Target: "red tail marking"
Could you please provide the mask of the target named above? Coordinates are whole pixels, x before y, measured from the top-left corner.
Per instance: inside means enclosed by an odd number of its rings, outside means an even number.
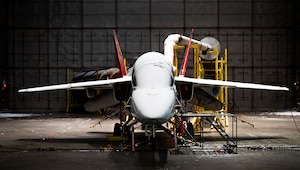
[[[117,35],[114,29],[111,31],[113,31],[114,37],[114,41],[115,45],[118,58],[119,65],[122,76],[123,77],[127,75],[127,72],[125,68],[123,60],[123,56],[121,50],[117,36]]]
[[[191,42],[193,35],[194,30],[193,28],[190,34],[188,45],[186,49],[184,58],[182,66],[180,71],[179,76],[184,76],[186,75],[186,71],[188,63],[188,58],[190,50]]]

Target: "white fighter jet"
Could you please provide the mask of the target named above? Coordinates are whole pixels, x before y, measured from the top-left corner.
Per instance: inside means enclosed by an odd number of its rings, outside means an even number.
[[[209,79],[200,79],[185,77],[188,60],[189,49],[191,44],[198,44],[201,51],[205,54],[214,49],[214,46],[191,38],[193,33],[188,37],[177,34],[172,34],[167,37],[164,43],[164,54],[157,52],[147,52],[138,57],[133,67],[127,70],[123,63],[123,57],[117,37],[116,33],[113,29],[114,38],[120,70],[122,76],[119,78],[100,80],[80,82],[28,88],[19,90],[20,93],[29,92],[35,92],[66,89],[70,90],[98,88],[113,89],[113,95],[116,101],[127,101],[128,105],[131,105],[131,114],[134,120],[141,122],[147,126],[152,133],[152,137],[155,137],[155,133],[156,127],[168,121],[174,116],[176,107],[178,106],[181,100],[186,100],[191,101],[194,97],[199,105],[215,110],[221,110],[222,104],[207,90],[207,86],[213,88],[224,86],[236,88],[243,88],[269,90],[275,90],[288,91],[289,89],[285,87],[248,83],[215,80]],[[173,48],[175,44],[187,45],[183,62],[179,76],[174,76],[174,68],[173,64],[174,52]],[[105,102],[105,98],[101,101]]]

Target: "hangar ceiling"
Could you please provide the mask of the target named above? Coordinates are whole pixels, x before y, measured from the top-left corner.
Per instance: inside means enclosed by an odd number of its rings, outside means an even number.
[[[121,0],[117,1],[105,0],[84,0],[41,1],[31,0],[25,1],[17,0],[9,1],[1,1],[1,51],[0,77],[8,82],[8,88],[1,93],[2,102],[0,107],[15,110],[38,110],[63,111],[66,107],[66,91],[57,91],[24,95],[18,94],[17,90],[24,87],[67,82],[67,69],[76,70],[92,70],[117,66],[111,30],[112,28],[117,30],[124,56],[128,58],[129,64],[142,53],[148,51],[163,51],[163,40],[171,33],[179,33],[187,35],[192,28],[196,28],[194,38],[199,39],[209,36],[217,38],[221,43],[222,47],[228,48],[229,54],[229,80],[260,83],[284,85],[292,87],[300,62],[298,49],[299,45],[299,8],[295,1],[269,0],[167,0],[160,1],[154,0]],[[229,95],[231,111],[279,110],[293,107],[295,102],[294,89],[289,93],[231,89]]]

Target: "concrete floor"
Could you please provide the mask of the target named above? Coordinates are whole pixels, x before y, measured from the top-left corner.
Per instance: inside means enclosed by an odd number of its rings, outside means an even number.
[[[119,142],[109,142],[106,140],[108,135],[112,135],[113,126],[117,119],[109,119],[104,121],[99,125],[92,129],[91,126],[97,124],[100,119],[98,115],[80,114],[52,113],[30,114],[14,114],[0,113],[0,169],[20,169],[24,170],[47,169],[156,169],[260,169],[299,169],[300,165],[300,116],[298,112],[288,111],[282,114],[270,113],[237,114],[238,120],[238,154],[226,154],[206,152],[183,152],[183,154],[173,154],[172,150],[173,144],[169,138],[161,132],[159,135],[159,151],[154,151],[148,150],[147,145],[137,148],[137,152],[125,151],[100,151],[102,147],[117,146]],[[224,143],[215,131],[206,127],[204,135],[204,146],[217,148],[221,147]],[[230,134],[231,127],[225,128]],[[137,136],[141,135],[141,131],[137,130]]]

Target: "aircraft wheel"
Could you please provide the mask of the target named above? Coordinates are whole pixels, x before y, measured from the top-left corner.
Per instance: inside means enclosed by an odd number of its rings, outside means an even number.
[[[151,143],[151,150],[154,150],[152,151],[157,150],[157,138],[155,137],[151,137],[150,141]]]
[[[191,136],[192,135],[193,137],[194,133],[193,124],[189,121],[187,124],[187,129]]]
[[[113,135],[116,136],[121,136],[121,127],[120,123],[115,123],[114,128],[114,130]]]

